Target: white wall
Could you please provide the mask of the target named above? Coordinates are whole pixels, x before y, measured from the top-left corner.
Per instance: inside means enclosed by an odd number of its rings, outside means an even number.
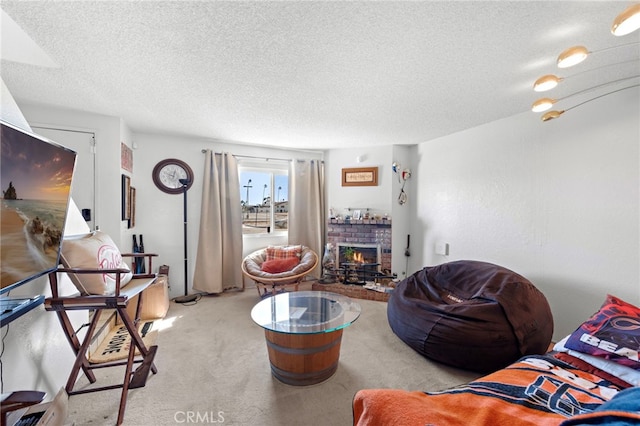
[[[187,227],[188,245],[187,249],[188,267],[188,292],[192,287],[192,280],[197,250],[204,166],[205,157],[201,149],[210,149],[216,152],[229,152],[236,155],[279,158],[322,159],[323,152],[280,150],[201,139],[145,134],[133,134],[133,142],[137,147],[134,151],[133,179],[136,183],[137,200],[135,233],[144,235],[145,251],[160,254],[153,263],[157,265],[166,264],[170,266],[169,282],[171,298],[184,294],[184,265],[183,214],[184,198],[182,194],[174,195],[164,193],[155,187],[152,180],[152,170],[158,162],[167,158],[176,158],[186,162],[194,172],[194,182],[187,194]],[[272,244],[287,244],[286,237],[277,237],[270,234],[244,237],[243,251],[244,255]]]
[[[525,113],[422,144],[418,146],[418,186],[416,220],[412,233],[421,236],[422,253],[411,257],[412,269],[419,270],[424,266],[462,259],[477,259],[500,264],[529,278],[546,296],[550,303],[555,321],[555,340],[570,333],[600,306],[608,292],[637,305],[640,304],[639,185],[640,125],[639,92],[630,90],[589,103],[568,112],[558,120],[542,123],[537,115]],[[450,256],[434,255],[434,244],[438,241],[449,242]]]
[[[391,216],[392,176],[391,166],[393,161],[392,145],[372,148],[348,148],[331,150],[327,151],[326,160],[326,182],[328,190],[327,203],[329,208],[333,208],[336,214],[347,215],[353,214],[347,208],[363,210],[369,208],[371,213]],[[359,167],[378,167],[378,186],[355,186],[343,187],[341,171],[344,168],[356,168]],[[359,156],[362,162],[356,161]]]

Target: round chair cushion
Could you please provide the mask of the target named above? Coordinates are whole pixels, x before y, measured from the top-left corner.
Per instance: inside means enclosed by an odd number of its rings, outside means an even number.
[[[292,282],[299,278],[301,274],[310,273],[316,266],[318,259],[314,251],[305,246],[297,246],[299,249],[299,261],[291,268],[286,269],[279,272],[271,272],[263,269],[264,263],[268,261],[267,254],[269,247],[258,250],[246,256],[242,265],[243,272],[250,278],[257,282],[273,282],[277,284],[284,284]]]
[[[399,283],[388,301],[387,316],[392,330],[403,341],[425,357],[456,367],[484,373],[501,369],[524,355],[545,353],[551,341],[553,330],[553,319],[549,305],[545,297],[532,283],[522,276],[503,267],[483,262],[462,260],[424,268]]]

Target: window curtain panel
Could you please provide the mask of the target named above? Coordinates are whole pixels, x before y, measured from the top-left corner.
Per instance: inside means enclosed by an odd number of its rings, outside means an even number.
[[[205,165],[198,247],[193,282],[193,289],[205,293],[221,293],[225,290],[244,287],[241,268],[242,256],[242,216],[239,189],[239,179],[237,161],[234,156],[228,153],[217,154],[209,150],[205,150]]]
[[[292,160],[290,174],[289,237],[289,244],[302,244],[312,249],[321,258],[323,251],[326,229],[326,216],[327,212],[325,194],[325,170],[323,161],[313,160]],[[321,262],[319,262],[312,274],[318,278],[321,274]]]

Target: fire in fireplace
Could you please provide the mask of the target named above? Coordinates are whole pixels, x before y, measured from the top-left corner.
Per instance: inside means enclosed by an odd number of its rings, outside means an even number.
[[[381,249],[379,245],[371,244],[338,243],[337,246],[336,256],[337,256],[336,263],[339,267],[344,263],[373,264],[380,264],[380,259]]]
[[[359,284],[364,284],[369,280],[373,280],[380,271],[381,253],[381,245],[369,244],[338,243],[336,253],[336,264],[338,268],[344,275],[344,282]]]

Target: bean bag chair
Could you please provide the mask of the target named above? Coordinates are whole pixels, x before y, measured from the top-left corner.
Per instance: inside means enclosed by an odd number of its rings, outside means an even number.
[[[398,337],[415,350],[427,358],[452,366],[483,373],[495,371],[513,363],[522,356],[546,353],[553,334],[553,319],[549,305],[545,297],[532,283],[522,276],[503,267],[485,262],[462,260],[424,268],[399,283],[388,301],[387,316],[391,328]]]

